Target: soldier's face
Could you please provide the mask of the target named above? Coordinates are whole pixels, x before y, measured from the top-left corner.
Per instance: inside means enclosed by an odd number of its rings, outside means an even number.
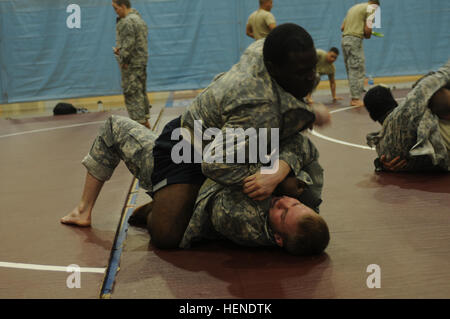
[[[333,63],[337,60],[338,55],[334,52],[330,51],[327,55],[327,59],[328,63],[332,64]]]
[[[276,82],[287,92],[291,94],[296,98],[300,100],[304,98],[307,94],[312,92],[315,82],[316,72],[317,56],[315,48],[313,48],[305,52],[290,52],[288,61],[281,66],[272,66],[271,75],[275,78]]]
[[[114,9],[114,10],[119,18],[121,18],[125,17],[126,6],[124,5],[120,6],[118,5],[113,1],[112,0],[112,5]]]
[[[271,206],[269,210],[269,221],[270,225],[275,233],[284,234],[296,234],[298,230],[298,224],[303,217],[310,215],[317,216],[317,214],[310,208],[306,206],[296,199],[291,197],[284,196],[282,197],[275,197],[272,199]]]

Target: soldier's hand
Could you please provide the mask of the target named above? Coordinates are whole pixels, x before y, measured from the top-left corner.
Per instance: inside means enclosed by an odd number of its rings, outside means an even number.
[[[263,200],[269,197],[277,186],[279,182],[279,178],[278,178],[276,173],[274,174],[262,174],[259,172],[255,174],[248,177],[244,180],[243,192],[251,198],[255,200]]]
[[[298,198],[303,192],[306,186],[303,182],[299,180],[295,177],[287,177],[278,185],[273,194],[277,196],[287,196],[295,198]]]
[[[395,158],[390,161],[387,160],[385,155],[383,155],[380,157],[380,161],[382,164],[384,169],[388,171],[394,172],[398,171],[402,169],[407,165],[407,161],[405,160],[401,160],[400,156],[395,157]]]
[[[324,105],[319,103],[315,103],[312,107],[316,117],[314,124],[315,125],[320,127],[325,126],[331,123],[331,116],[328,110]]]
[[[291,169],[289,165],[284,160],[279,160],[278,165],[278,169],[275,173],[271,174],[263,174],[259,172],[244,179],[243,192],[253,199],[258,201],[263,200],[269,197],[274,191],[278,184],[284,180],[289,173]]]

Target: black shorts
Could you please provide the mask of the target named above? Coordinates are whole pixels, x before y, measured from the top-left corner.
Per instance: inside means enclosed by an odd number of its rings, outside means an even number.
[[[181,141],[171,139],[172,131],[181,127],[181,116],[166,124],[162,132],[156,140],[153,150],[154,162],[154,168],[151,179],[152,179],[153,190],[149,193],[151,197],[155,192],[168,185],[177,184],[197,184],[201,185],[206,179],[201,170],[201,163],[194,163],[194,149],[190,142],[181,139]],[[179,143],[187,143],[186,146],[191,148],[191,159],[190,163],[181,163],[177,164],[173,162],[171,155],[172,147]]]

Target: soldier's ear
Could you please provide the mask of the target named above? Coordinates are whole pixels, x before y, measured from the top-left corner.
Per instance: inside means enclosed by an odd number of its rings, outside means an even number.
[[[279,247],[283,247],[283,239],[279,233],[274,233],[274,236],[276,243]]]

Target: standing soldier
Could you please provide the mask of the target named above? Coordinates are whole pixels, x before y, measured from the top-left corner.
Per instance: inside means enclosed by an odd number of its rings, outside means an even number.
[[[151,106],[148,99],[146,91],[146,80],[147,76],[146,71],[148,56],[148,29],[147,25],[138,12],[138,11],[132,8],[129,0],[113,0],[112,5],[118,17],[116,28],[116,40],[117,46],[114,51],[120,67],[122,79],[122,86],[125,100],[125,104],[130,118],[150,128],[148,120]]]
[[[273,0],[259,0],[260,6],[258,10],[254,12],[249,16],[248,21],[246,27],[246,33],[248,36],[257,40],[264,38],[270,33],[270,31],[276,27],[276,21],[274,15],[270,12],[272,8],[273,4]]]
[[[378,0],[372,0],[365,3],[358,4],[350,8],[341,27],[342,35],[342,45],[344,60],[347,72],[351,97],[351,106],[364,106],[363,102],[361,101],[361,97],[364,91],[365,65],[365,59],[363,47],[363,38],[370,39],[372,32],[372,26],[375,11],[380,4]]]

